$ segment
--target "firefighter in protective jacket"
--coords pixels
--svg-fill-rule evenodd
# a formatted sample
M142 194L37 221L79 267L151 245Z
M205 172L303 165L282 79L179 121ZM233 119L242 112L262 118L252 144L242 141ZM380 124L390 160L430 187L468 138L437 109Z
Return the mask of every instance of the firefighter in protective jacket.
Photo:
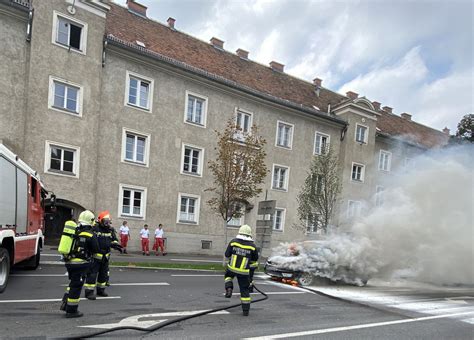
M93 293L97 288L97 295L106 297L108 294L104 292L109 280L109 261L111 253L111 248L121 251L121 246L120 246L115 233L111 228L111 221L109 211L104 211L99 214L98 219L98 225L95 226L94 233L96 234L99 246L99 250L93 255L93 263L84 285L85 289L85 297L91 300L95 300L97 296Z
M225 257L228 258L228 262L225 277L226 298L230 298L232 296L233 286L233 278L237 277L240 290L243 315L248 317L249 313L251 300L250 293L251 273L253 277L253 272L258 264L258 252L251 236L251 227L247 225L240 226L240 228L237 236L229 243L225 252Z
M75 229L73 242L70 251L67 255L63 255L70 282L63 299L60 310L66 311L66 318L80 317L84 314L78 311L78 307L82 288L86 276L91 266L92 255L99 250L96 235L93 233L94 215L91 211L86 210L79 215L78 224L73 221L67 221L65 227L69 229Z

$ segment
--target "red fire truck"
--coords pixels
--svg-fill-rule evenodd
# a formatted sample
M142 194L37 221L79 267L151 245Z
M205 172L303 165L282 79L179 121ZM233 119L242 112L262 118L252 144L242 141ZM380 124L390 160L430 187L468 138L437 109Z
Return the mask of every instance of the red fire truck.
M47 192L37 173L21 160L4 145L0 143L0 294L4 291L8 282L10 270L13 265L20 264L29 269L37 269L40 259L40 251L44 244L44 201L47 196Z

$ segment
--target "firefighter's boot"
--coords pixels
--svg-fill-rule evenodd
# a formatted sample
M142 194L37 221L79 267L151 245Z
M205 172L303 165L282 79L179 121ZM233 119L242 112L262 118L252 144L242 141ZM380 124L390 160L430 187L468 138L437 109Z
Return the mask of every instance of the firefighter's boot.
M250 307L250 303L244 303L246 304L242 304L243 317L244 316L249 316Z
M79 311L78 310L78 305L67 305L66 308L66 318L75 318L82 317L83 315L83 313Z
M97 291L97 296L106 297L108 297L108 294L104 291L106 290L102 288L98 288Z
M96 300L96 295L94 294L94 290L85 290L85 297L89 300Z
M227 298L231 298L232 296L233 289L231 288L226 288L226 290L225 297Z
M79 311L75 311L77 312L66 313L66 318L75 318L82 317L83 315L83 313Z
M68 295L69 294L65 293L62 299L62 301L60 307L60 311L66 311L67 299Z

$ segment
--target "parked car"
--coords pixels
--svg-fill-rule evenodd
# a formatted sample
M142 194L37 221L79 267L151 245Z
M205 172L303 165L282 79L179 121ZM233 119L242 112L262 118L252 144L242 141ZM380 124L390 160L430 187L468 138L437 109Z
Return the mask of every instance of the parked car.
M317 241L308 241L288 244L277 248L273 255L269 257L264 266L264 272L274 278L285 279L297 281L300 285L305 286L311 285L316 281L327 284L334 283L342 283L360 286L366 285L370 277L361 271L359 267L353 266L348 262L337 263L336 259L341 259L337 255L337 251L331 243L323 240Z

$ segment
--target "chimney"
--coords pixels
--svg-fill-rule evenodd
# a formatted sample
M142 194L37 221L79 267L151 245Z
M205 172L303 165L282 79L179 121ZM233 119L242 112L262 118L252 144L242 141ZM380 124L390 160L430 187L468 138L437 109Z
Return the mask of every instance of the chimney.
M313 79L313 85L314 85L319 88L322 87L322 79L318 78L314 78L316 79Z
M217 38L213 37L210 40L211 44L215 47L219 49L224 49L224 41L221 40Z
M170 17L167 20L167 21L169 28L174 29L175 29L175 22L176 20L174 18Z
M450 129L446 127L442 130L443 132L443 133L449 136L450 134Z
M348 91L347 93L346 91L346 96L353 100L357 99L358 98L358 94L354 92L350 91Z
M382 108L383 110L384 111L391 114L392 112L392 110L393 108L386 106L385 106Z
M146 16L147 7L139 3L138 3L134 0L127 0L126 5L127 3L128 10L133 13L143 17L147 17Z
M411 120L412 115L408 113L402 113L401 116L402 118L408 121L412 121Z
M283 72L284 72L284 65L275 61L271 61L269 65L270 65L270 66L274 71Z
M372 104L374 107L376 111L380 111L381 105L382 104L376 101L373 101Z
M239 48L239 49L236 50L236 54L241 58L244 59L248 59L249 52Z

